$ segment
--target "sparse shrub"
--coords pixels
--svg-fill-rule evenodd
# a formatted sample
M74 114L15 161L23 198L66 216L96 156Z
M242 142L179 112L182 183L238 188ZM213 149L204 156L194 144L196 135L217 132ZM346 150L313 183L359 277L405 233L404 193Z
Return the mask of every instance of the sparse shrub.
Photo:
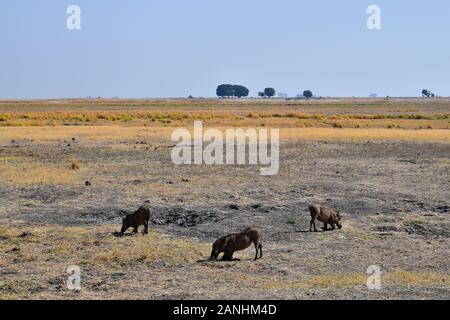
M70 159L71 169L74 170L79 170L80 168L80 164L79 160L75 159Z
M314 118L318 120L322 120L324 118L322 114L316 114L315 113Z
M450 118L450 114L441 114L437 115L436 119L439 120L445 120L449 118Z
M309 121L305 121L304 123L304 127L308 128L313 126L311 122Z
M11 119L11 115L5 114L1 115L0 116L0 121L5 122L3 121L7 121Z
M332 116L328 119L335 120L340 120L344 118L342 115L338 114Z

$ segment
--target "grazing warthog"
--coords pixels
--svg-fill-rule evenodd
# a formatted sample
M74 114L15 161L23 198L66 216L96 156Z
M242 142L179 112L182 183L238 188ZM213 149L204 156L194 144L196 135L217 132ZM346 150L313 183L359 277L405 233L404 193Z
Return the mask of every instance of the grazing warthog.
M314 204L309 206L309 210L311 214L310 229L311 233L314 226L314 231L317 232L315 221L316 219L324 223L324 227L323 230L327 231L328 229L327 225L329 224L331 226L331 230L334 230L336 226L340 229L342 228L341 220L341 216L339 212L335 210L330 208L324 207L318 204Z
M125 216L122 221L123 221L121 231L122 236L128 228L132 227L133 229L133 233L138 233L138 230L139 226L144 225L144 233L142 234L148 234L148 229L150 217L150 209L146 206L141 206L135 213Z
M251 246L252 242L254 245L256 250L256 254L254 260L262 258L262 246L261 242L262 233L262 229L258 227L249 227L241 232L224 236L216 240L213 245L211 255L209 260L216 260L221 252L225 253L224 254L221 261L232 261L234 252L244 250ZM259 251L259 257L257 256Z

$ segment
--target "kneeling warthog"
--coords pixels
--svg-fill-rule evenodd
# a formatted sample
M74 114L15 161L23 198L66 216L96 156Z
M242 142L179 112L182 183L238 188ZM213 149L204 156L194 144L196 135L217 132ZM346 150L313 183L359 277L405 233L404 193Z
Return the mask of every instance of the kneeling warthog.
M221 261L232 261L234 252L244 250L251 246L252 242L254 245L256 250L256 254L254 260L257 260L258 258L262 258L262 246L261 242L262 230L260 227L249 227L241 232L224 236L216 240L213 245L211 255L209 260L216 260L221 252L225 253L224 254Z
M339 212L333 209L322 206L318 204L314 204L309 206L309 210L311 214L310 229L311 233L314 226L314 231L317 232L315 221L316 219L324 223L324 230L327 231L328 229L327 225L329 224L331 226L331 230L334 230L336 226L340 229L342 228L341 220L341 216Z
M133 233L138 233L138 230L139 226L144 225L144 234L148 234L148 229L150 217L150 209L146 206L141 206L135 213L125 216L122 221L123 221L121 231L122 236L128 228L132 227L133 229Z

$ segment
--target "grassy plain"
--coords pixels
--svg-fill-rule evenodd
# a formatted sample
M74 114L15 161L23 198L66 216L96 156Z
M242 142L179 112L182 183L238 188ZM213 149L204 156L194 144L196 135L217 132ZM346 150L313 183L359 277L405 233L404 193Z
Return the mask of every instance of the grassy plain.
M448 299L450 295L448 250L450 243L449 199L450 153L450 99L385 99L332 98L306 101L269 99L224 100L220 99L168 99L162 100L80 99L16 101L0 100L0 299L184 298L229 299L238 298L325 299L329 298L422 299ZM192 128L194 120L202 120L205 127L280 128L280 175L261 178L258 168L250 166L176 166L170 162L171 132L178 127ZM263 226L264 259L252 262L253 249L237 254L241 262L221 263L207 262L211 242L221 234L238 231L249 224ZM316 201L340 209L344 216L344 227L341 231L310 234L307 204ZM148 236L114 237L123 215L136 209L140 204L149 204L154 215L152 230ZM77 264L82 270L82 291L77 293L66 289L66 268ZM381 265L383 290L368 290L366 268L373 264Z

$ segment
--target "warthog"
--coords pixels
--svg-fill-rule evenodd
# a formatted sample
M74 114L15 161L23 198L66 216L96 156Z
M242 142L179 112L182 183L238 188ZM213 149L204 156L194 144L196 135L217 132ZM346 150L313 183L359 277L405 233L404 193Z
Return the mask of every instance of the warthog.
M142 234L148 234L148 229L150 217L150 209L146 206L141 206L135 213L125 216L122 221L123 221L121 231L122 236L128 228L132 227L133 229L133 233L138 233L138 230L139 226L144 225L144 233Z
M342 228L340 212L330 208L324 207L318 204L314 204L309 206L309 210L311 214L310 229L311 233L314 226L314 231L317 232L315 221L316 219L324 223L323 230L327 231L328 229L327 225L329 224L331 226L331 230L334 230L336 226L340 229Z
M224 254L221 261L232 261L234 252L244 250L251 246L252 242L254 245L256 250L256 254L254 260L258 260L258 252L259 254L259 259L262 258L262 243L261 245L262 229L259 227L249 227L241 232L224 236L216 240L213 245L211 255L209 260L216 260L221 252L225 253Z

